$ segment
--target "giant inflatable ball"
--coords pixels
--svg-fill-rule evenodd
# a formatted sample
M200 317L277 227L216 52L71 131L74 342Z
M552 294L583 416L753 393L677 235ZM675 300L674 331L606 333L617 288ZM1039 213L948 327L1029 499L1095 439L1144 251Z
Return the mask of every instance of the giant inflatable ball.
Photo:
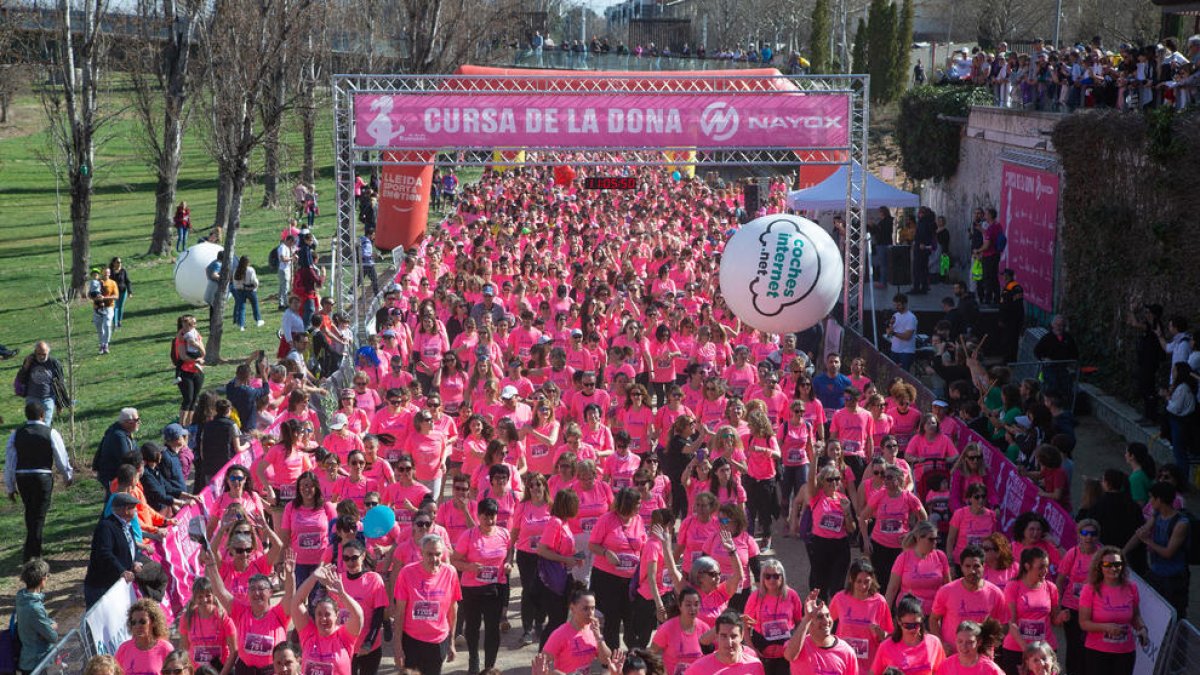
M719 276L721 291L727 304L740 320L756 329L772 333L786 333L804 330L818 323L827 316L842 294L844 266L840 252L831 236L817 224L805 218L784 214L773 214L758 218L746 224L729 239L723 252Z
M210 281L207 275L207 270L224 248L212 242L203 242L190 247L177 260L174 272L175 287L180 297L189 303L198 306L209 304L212 300L217 288L216 282Z

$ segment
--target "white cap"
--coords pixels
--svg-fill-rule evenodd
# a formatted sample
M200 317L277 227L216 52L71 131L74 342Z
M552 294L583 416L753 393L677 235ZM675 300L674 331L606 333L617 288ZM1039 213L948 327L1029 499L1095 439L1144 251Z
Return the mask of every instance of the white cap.
M336 430L344 428L348 423L348 419L344 413L337 413L332 418L329 424L329 429Z
M502 389L500 397L505 400L514 398L518 395L518 391L515 387L511 385L507 385Z

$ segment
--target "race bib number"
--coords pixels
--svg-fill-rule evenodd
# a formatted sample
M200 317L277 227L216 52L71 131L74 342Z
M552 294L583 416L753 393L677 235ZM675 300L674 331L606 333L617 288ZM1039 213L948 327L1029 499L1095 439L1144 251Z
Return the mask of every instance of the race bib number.
M420 600L413 603L411 614L413 621L431 622L436 621L439 615L439 604L434 601Z
M844 454L860 454L861 450L861 442L857 441L851 441L847 440L842 442Z
M1129 634L1129 630L1128 626L1122 626L1120 630L1115 632L1111 635L1107 632L1103 633L1103 642L1110 644L1125 644L1128 640Z
M333 664L322 662L309 661L305 664L304 675L333 675L334 671Z
M1022 638L1025 642L1036 641L1044 639L1045 635L1045 621L1023 620L1018 620L1018 626L1019 632Z
M839 512L828 512L823 514L819 522L819 526L823 529L834 532L840 532L844 524L844 515Z
M498 581L499 575L499 568L496 566L487 566L485 565L480 568L476 575L477 580L486 583L494 583Z
M220 654L220 649L210 646L206 646L196 645L193 650L193 659L196 663L205 664L210 664L217 660Z
M298 542L298 548L306 550L314 550L322 547L323 537L321 533L313 532L299 533Z
M584 532L591 532L595 525L598 519L596 518L585 518L580 520L581 530Z
M617 554L617 561L616 568L620 570L633 570L638 565L639 557L633 554L626 553Z
M243 648L246 653L257 656L270 656L274 646L274 639L270 636L250 633L245 636L243 644Z
M869 640L865 638L847 637L841 637L854 650L856 657L860 660L866 660L869 656L870 648L870 644Z
M661 572L660 588L667 589L673 586L674 581L672 576L669 570L665 569Z
M1071 595L1076 598L1080 597L1083 586L1083 583L1072 583L1071 588Z
M880 530L882 533L893 534L901 532L902 528L902 521L898 519L892 519L880 519L879 524Z
M806 456L803 448L797 447L793 447L788 451L787 458L787 462L797 463L801 463L805 460Z
M791 630L786 621L778 620L768 621L763 623L761 633L767 640L772 641L787 640L791 635Z
M543 444L533 446L530 450L530 456L536 458L544 457L550 454L550 448Z
M425 345L422 350L422 355L426 357L433 358L437 357L440 352L439 348L435 345Z
M629 477L614 477L612 485L614 489L621 489L631 487L632 483L632 479Z
M296 494L296 484L290 484L282 485L275 487L276 496L281 501L289 501L295 498Z
M530 537L529 543L529 547L536 550L540 542L540 535L535 535Z

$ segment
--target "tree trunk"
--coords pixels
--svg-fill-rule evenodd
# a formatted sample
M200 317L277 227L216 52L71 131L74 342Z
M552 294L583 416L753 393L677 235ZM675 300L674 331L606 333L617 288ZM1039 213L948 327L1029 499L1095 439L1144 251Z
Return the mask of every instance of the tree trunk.
M77 291L83 288L89 278L90 251L89 229L92 186L91 182L90 163L88 163L88 172L82 172L77 169L71 177L72 186L70 207L72 226L72 245L71 288Z
M214 215L213 227L219 227L226 228L229 221L229 216L232 187L227 173L223 170L219 168L218 175L218 185L216 209Z
M164 98L162 154L157 162L158 184L156 194L156 207L154 228L149 253L153 255L162 255L170 250L173 222L172 218L179 171L182 162L181 153L185 119L189 93L189 79L190 51L198 5L189 9L187 15L176 13L174 2L164 2L164 14L174 17L174 23L163 53L166 82Z
M276 126L267 132L263 145L265 162L263 180L263 196L261 208L276 208L279 204L278 187L280 180L280 163L279 159L280 139L280 128Z
M301 113L303 144L303 161L301 181L307 185L315 185L316 180L315 171L315 132L316 116L314 97L310 95L309 100L302 106Z
M179 140L181 135L177 134L175 138L175 152L165 151L159 162L156 194L154 227L148 255L163 255L171 250L173 223L173 213L176 194L178 172L180 165ZM169 131L165 136L170 137Z
M221 359L220 351L222 342L226 301L233 273L233 263L236 259L236 241L240 224L240 216L242 208L242 199L247 179L247 172L243 170L229 180L227 223L224 242L225 262L221 268L217 289L210 310L209 334L207 343L205 361L211 363L219 363Z

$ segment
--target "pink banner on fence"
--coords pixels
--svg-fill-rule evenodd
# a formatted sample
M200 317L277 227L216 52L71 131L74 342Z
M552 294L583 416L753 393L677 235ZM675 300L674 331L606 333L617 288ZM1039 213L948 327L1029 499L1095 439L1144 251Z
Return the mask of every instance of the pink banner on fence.
M199 562L200 545L189 537L188 524L194 518L201 518L204 523L213 511L223 489L225 474L229 467L238 464L249 468L256 458L262 455L263 450L258 440L254 440L249 450L240 453L221 468L199 495L201 503L189 505L176 514L177 524L164 530L164 539L162 543L163 556L160 562L169 575L168 597L173 610L178 613L186 606L194 580L204 572Z
M354 96L355 145L385 149L436 149L450 147L558 148L563 147L615 148L671 147L700 148L739 147L770 148L837 148L849 145L850 99L848 94L775 93L763 94L563 94L545 93L487 94L467 93L362 95Z
M1056 239L1058 220L1059 190L1059 175L1053 173L1004 162L1002 172L1002 186L1000 203L1001 221L1005 226L1008 243L1005 251L1006 265L1016 271L1016 278L1023 288L1025 300L1046 311L1053 311L1053 299Z

